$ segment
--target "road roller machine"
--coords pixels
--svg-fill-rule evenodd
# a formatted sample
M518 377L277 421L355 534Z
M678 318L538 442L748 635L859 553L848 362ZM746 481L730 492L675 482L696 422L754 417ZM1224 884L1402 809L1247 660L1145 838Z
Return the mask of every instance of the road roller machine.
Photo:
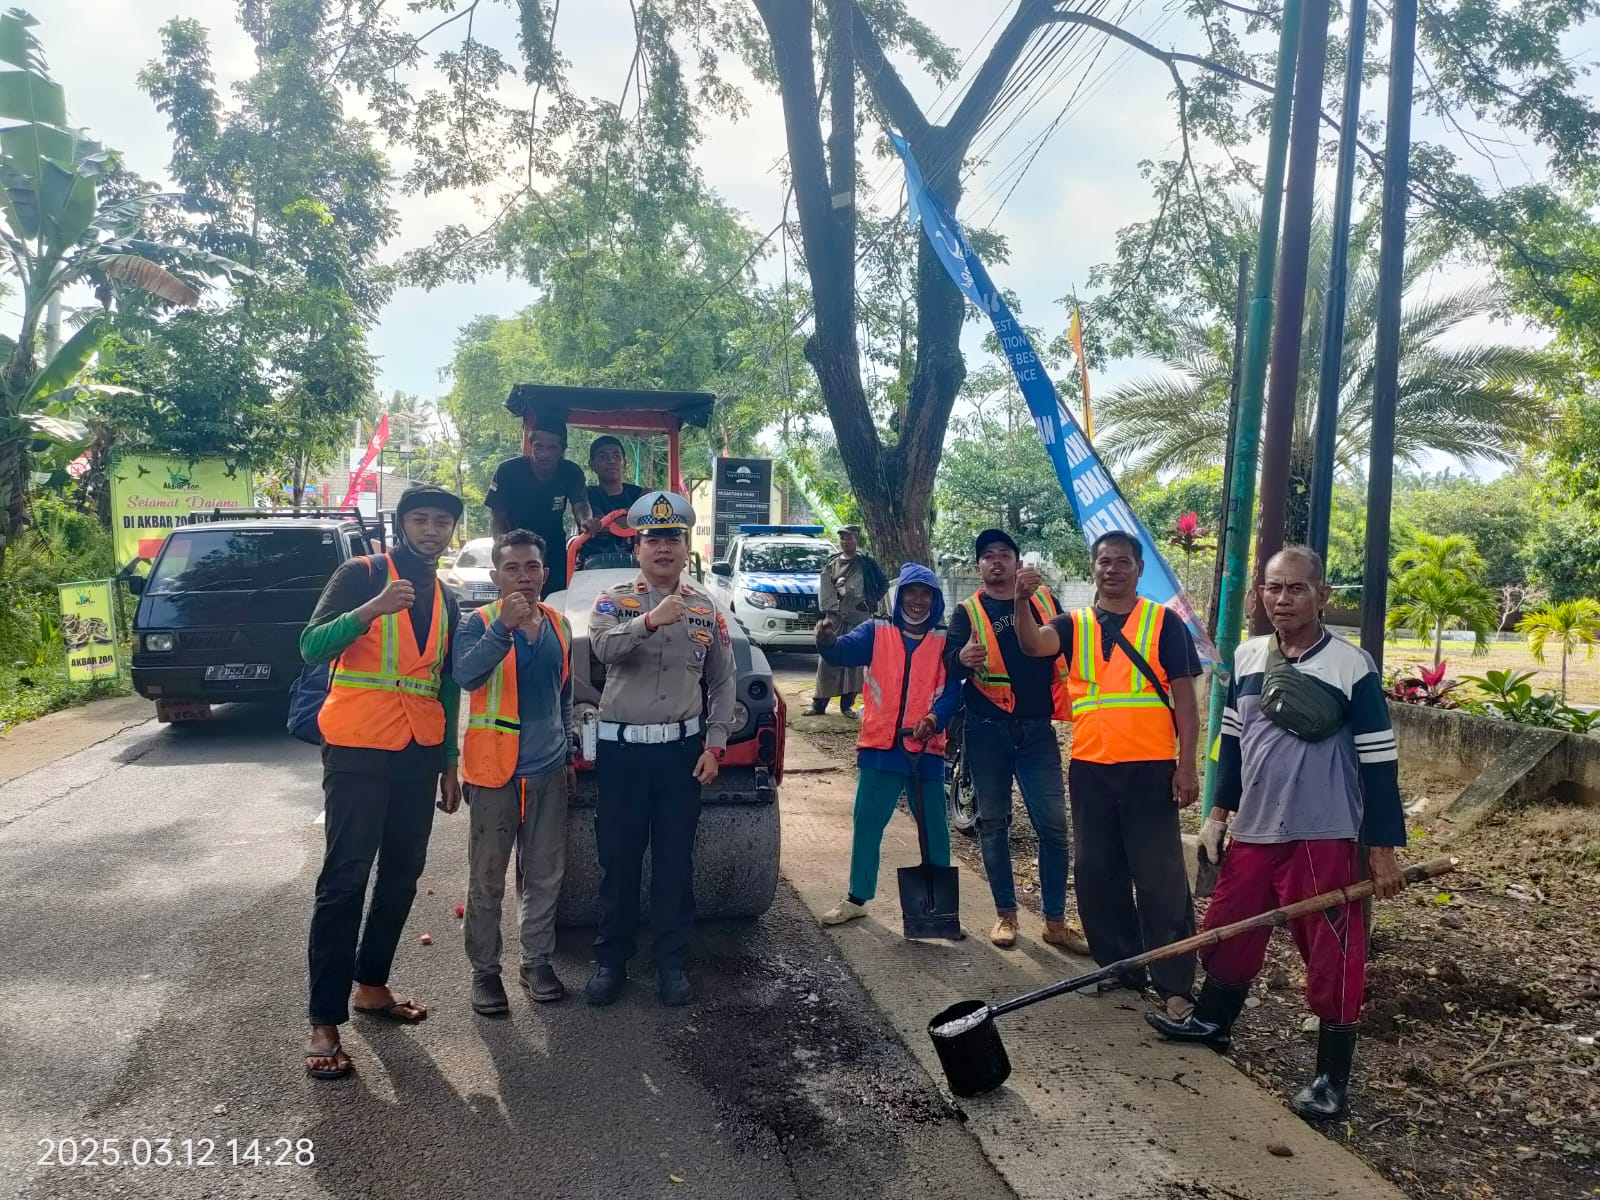
M750 642L736 620L727 622L736 664L736 700L728 748L716 780L704 789L695 853L695 903L699 918L754 917L766 912L775 894L779 865L779 789L783 774L786 713L765 654ZM712 394L519 384L512 390L505 407L523 421L525 443L541 413L566 421L569 427L610 434L665 438L670 489L686 495L680 471L680 434L685 425L706 427L715 399ZM589 538L582 534L567 544L569 586L546 600L571 621L574 709L580 730L593 719L604 684L604 668L590 652L588 622L599 591L634 579L638 569L629 555L585 552ZM556 915L559 926L583 926L597 923L600 874L596 857L594 815L596 788L592 765L580 747L577 792L569 801L566 873ZM596 513L612 532L627 536L622 514ZM643 912L649 912L650 868L647 854L642 889ZM703 564L691 558L691 570L703 580Z

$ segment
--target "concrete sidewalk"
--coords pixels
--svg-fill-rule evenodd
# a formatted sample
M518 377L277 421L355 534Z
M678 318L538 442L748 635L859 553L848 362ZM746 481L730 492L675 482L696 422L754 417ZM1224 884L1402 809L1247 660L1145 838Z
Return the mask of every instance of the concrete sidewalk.
M1161 1044L1140 1017L1141 1003L1123 991L1100 997L1071 994L1001 1018L1001 1030L1014 1069L1008 1084L991 1095L957 1102L993 1166L1023 1200L1140 1200L1212 1197L1243 1200L1400 1200L1400 1194L1359 1160L1290 1114L1279 1097L1267 1093L1210 1050ZM933 1080L944 1083L926 1028L929 1017L960 998L1000 1000L1093 968L1092 962L1064 955L1039 941L1042 922L1025 911L1017 950L999 952L986 941L993 910L983 878L963 870L962 915L968 938L962 943L908 943L901 936L894 867L918 861L915 828L902 811L888 829L877 897L866 918L829 931L841 955ZM819 769L820 753L790 729L789 755L810 769L787 778L783 790L783 875L815 915L842 896L849 857L855 772Z

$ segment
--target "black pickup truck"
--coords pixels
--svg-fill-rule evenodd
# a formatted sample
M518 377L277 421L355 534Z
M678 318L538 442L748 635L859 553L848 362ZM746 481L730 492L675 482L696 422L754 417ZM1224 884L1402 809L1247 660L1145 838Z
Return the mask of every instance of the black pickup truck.
M128 580L139 598L134 620L132 675L135 691L156 703L161 721L204 719L214 703L285 699L302 668L297 642L328 579L344 560L382 551L382 530L351 510L304 509L299 512L254 510L176 528L167 537L146 578Z

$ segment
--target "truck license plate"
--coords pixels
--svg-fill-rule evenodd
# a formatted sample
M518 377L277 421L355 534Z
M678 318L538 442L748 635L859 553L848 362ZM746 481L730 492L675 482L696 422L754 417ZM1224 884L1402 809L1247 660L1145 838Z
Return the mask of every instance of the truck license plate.
M235 681L262 680L270 677L270 664L226 664L205 667L205 677L206 681Z

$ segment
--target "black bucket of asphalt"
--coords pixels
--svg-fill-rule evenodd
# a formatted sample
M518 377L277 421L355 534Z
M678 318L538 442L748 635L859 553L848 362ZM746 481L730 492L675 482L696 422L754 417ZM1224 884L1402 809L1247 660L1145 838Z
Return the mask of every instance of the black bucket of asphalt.
M1005 1082L1012 1069L994 1018L994 1010L982 1001L964 1000L942 1011L929 1022L928 1030L952 1093L959 1097L974 1097L993 1091Z

